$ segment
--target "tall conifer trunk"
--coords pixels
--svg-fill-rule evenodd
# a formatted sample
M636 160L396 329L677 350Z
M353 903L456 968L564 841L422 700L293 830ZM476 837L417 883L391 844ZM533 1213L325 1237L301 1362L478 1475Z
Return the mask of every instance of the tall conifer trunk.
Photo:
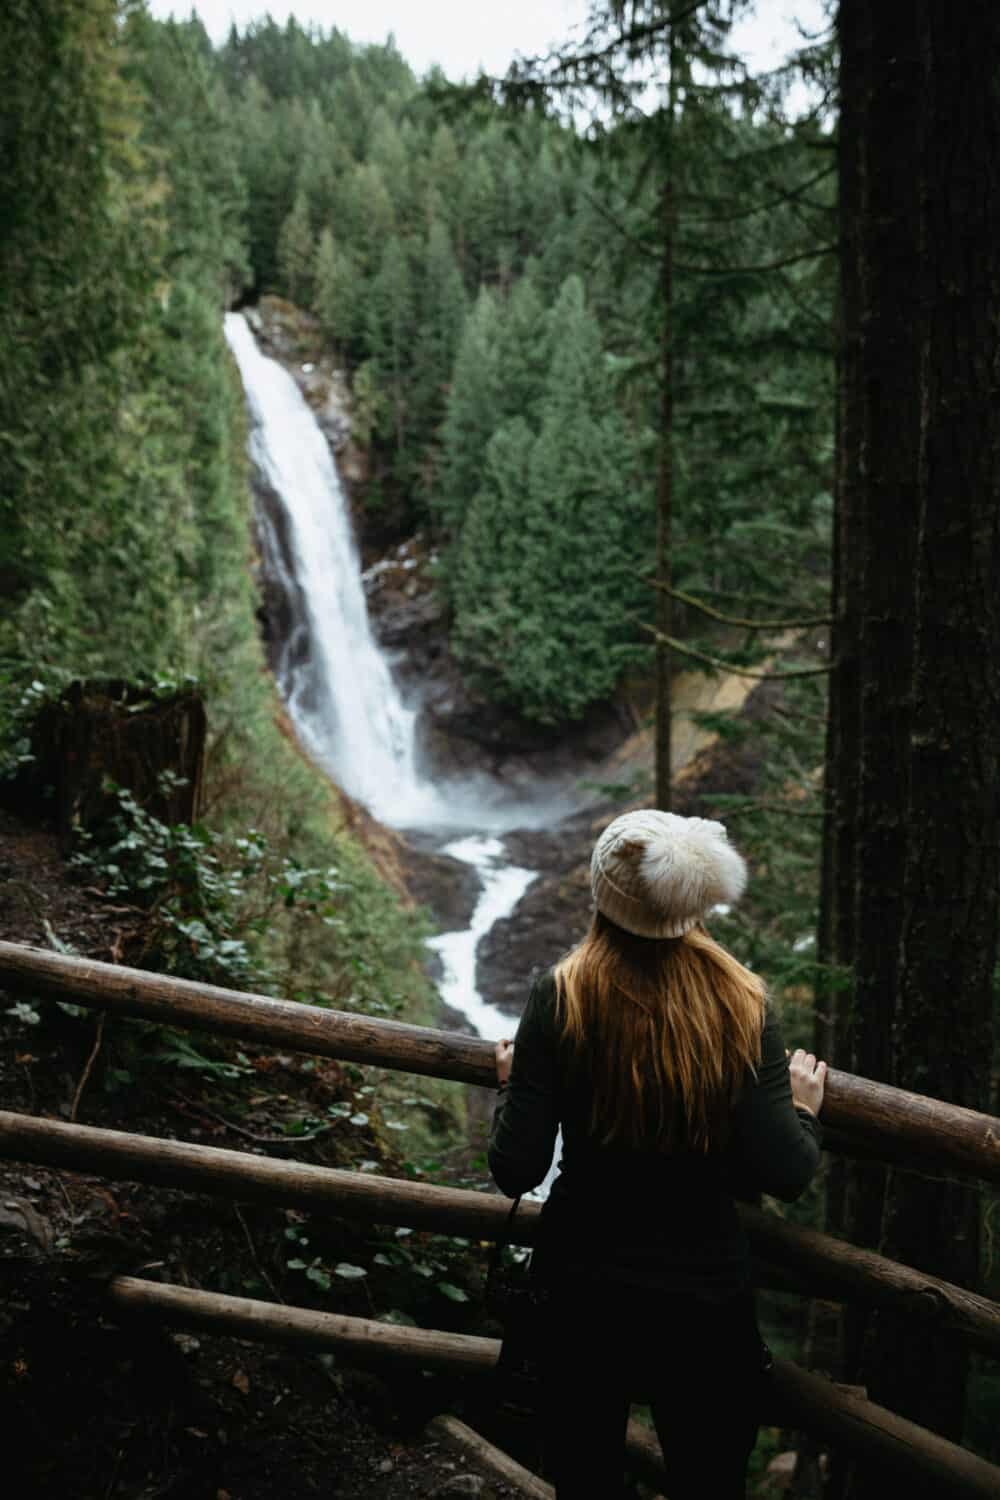
M921 298L915 597L906 825L892 1081L975 1109L988 1108L992 1044L992 984L997 951L1000 886L1000 781L996 764L1000 703L1000 299L1000 102L995 75L1000 48L1000 11L989 2L946 8L925 0L917 9L921 63L912 98L926 125L920 145L921 236L918 290ZM880 1248L894 1258L968 1286L979 1276L979 1199L975 1189L931 1178L892 1173ZM966 1356L929 1326L913 1319L881 1323L866 1357L866 1370L875 1398L958 1439L962 1432Z
M994 79L1000 47L1000 9L984 0L954 8L923 0L899 9L866 0L841 0L842 316L836 670L831 707L829 788L835 809L825 865L824 944L833 957L854 968L854 994L833 1055L843 1066L973 1108L988 1108L992 997L1000 890L1000 783L995 766L1000 712L1000 390L1000 96ZM880 1176L854 1170L846 1203L847 1231L902 1262L972 1286L980 1268L976 1190L894 1170L884 1195ZM955 1438L962 1437L966 1357L929 1323L881 1315L848 1345L850 1363L874 1400ZM884 1495L884 1480L859 1471L847 1486L851 1497Z
M655 669L656 695L655 806L668 812L672 804L672 654L666 638L673 634L672 566L673 456L673 270L676 215L673 160L677 98L677 53L673 26L670 30L668 102L664 120L665 142L660 208L661 222L660 296L661 304L660 397L657 502L656 578L657 583Z
M845 7L841 28L848 51L864 46L872 68L864 76L864 132L856 147L861 157L854 264L860 317L854 371L858 450L856 455L857 503L853 523L857 645L857 804L855 810L853 916L854 984L842 1054L843 1065L863 1076L887 1082L892 1072L892 1030L896 1012L910 748L911 675L920 411L920 282L915 268L920 244L920 180L914 170L914 153L921 156L923 120L914 106L920 95L922 69L915 8L870 5L859 21L856 6ZM844 1174L844 1229L853 1243L875 1248L880 1236L887 1174L879 1164L854 1164ZM849 1375L857 1371L870 1324L867 1313L852 1308L845 1317L845 1357ZM862 30L852 42L850 27Z

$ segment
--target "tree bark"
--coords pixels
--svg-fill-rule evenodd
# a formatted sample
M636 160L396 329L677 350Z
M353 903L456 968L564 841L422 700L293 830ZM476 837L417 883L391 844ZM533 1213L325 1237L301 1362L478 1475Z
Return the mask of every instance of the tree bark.
M655 807L668 812L672 805L672 660L669 639L673 633L672 562L673 466L673 280L676 219L674 177L674 145L677 102L677 50L672 26L670 31L668 100L665 115L665 155L660 207L661 221L660 297L661 309L660 396L657 495L655 684L656 690L655 769Z
M835 684L830 750L835 767L835 829L828 856L827 945L842 962L853 957L855 991L834 1053L841 1066L974 1109L989 1103L992 995L1000 888L1000 794L995 761L1000 705L1000 617L994 585L1000 558L998 363L1000 356L1000 101L994 84L1000 14L983 0L959 10L920 0L904 8L841 0L842 317L839 482L838 629L856 632L859 667L855 688L842 669ZM842 1219L851 1238L918 1269L972 1288L978 1277L978 1199L955 1183L893 1172L887 1194L881 1168L851 1167ZM957 1438L962 1430L966 1357L960 1346L884 1309L871 1321L847 1319L846 1372L893 1409ZM882 1494L879 1478L861 1471L847 1487L852 1497ZM847 865L853 867L853 913L843 911Z
M848 146L858 163L852 275L856 322L854 363L850 373L857 422L856 501L853 528L854 617L857 634L857 800L855 818L852 937L854 984L845 1024L843 1066L886 1082L891 1074L900 936L903 915L901 874L907 846L906 806L910 751L909 733L920 407L919 337L921 288L912 263L920 241L920 185L912 165L925 124L913 101L919 98L922 66L915 8L845 5L840 13L845 75L851 54L867 59L850 86L863 88L861 136L847 121ZM873 1248L879 1244L887 1175L882 1164L855 1162L844 1172L843 1229L854 1243ZM844 1318L844 1376L857 1381L870 1319L865 1309L850 1308Z
M1000 10L985 0L958 8L925 1L915 7L921 63L907 112L924 119L917 172L922 211L916 263L906 272L918 281L922 313L919 332L918 524L916 530L912 717L906 811L906 857L898 873L903 896L892 1080L972 1108L988 1104L992 1047L992 985L997 953L1000 888L1000 784L995 760L1000 707L1000 465L1000 106L995 61L1000 52ZM974 1288L979 1277L979 1201L975 1192L951 1182L894 1173L880 1248L908 1264ZM962 1434L966 1365L965 1351L904 1320L881 1318L866 1356L866 1376L878 1400L957 1439Z

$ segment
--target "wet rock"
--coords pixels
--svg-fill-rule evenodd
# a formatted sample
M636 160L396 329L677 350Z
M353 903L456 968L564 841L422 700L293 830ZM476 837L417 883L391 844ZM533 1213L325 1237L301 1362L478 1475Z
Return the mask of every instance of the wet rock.
M476 870L467 863L435 851L428 836L412 834L400 854L406 886L415 901L432 912L441 931L451 931L468 928L479 895L480 883Z

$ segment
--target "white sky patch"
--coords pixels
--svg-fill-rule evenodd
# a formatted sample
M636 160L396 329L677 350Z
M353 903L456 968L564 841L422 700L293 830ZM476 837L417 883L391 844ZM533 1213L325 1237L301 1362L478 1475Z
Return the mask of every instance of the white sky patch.
M583 30L589 9L587 0L503 0L499 3L470 4L468 0L330 0L149 0L149 9L155 17L186 19L194 10L215 42L223 42L233 21L240 29L269 13L281 25L292 15L304 26L312 24L327 30L335 27L356 43L382 43L393 33L398 48L419 77L437 63L451 79L476 75L481 69L496 75L504 73L515 54L528 57L542 55ZM827 0L759 0L752 16L741 21L731 32L731 48L745 56L751 71L758 72L774 67L801 42L796 22L812 34L829 24Z

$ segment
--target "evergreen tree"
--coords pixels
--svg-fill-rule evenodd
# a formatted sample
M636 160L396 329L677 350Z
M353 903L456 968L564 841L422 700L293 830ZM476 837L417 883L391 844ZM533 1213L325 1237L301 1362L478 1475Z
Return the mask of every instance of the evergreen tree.
M445 409L448 387L466 312L466 297L461 274L445 226L436 222L431 224L421 259L421 269L419 330L415 343L412 380L414 420L423 437L428 438L438 430Z
M391 439L394 453L394 464L403 467L408 456L410 410L409 371L410 350L414 331L415 304L412 278L404 241L394 234L385 244L379 269L370 289L367 312L368 338L372 368L386 397L384 437Z
M483 483L475 497L463 536L454 585L456 644L461 657L478 677L490 673L492 695L507 700L529 717L552 723L579 717L595 702L610 695L636 648L629 607L635 603L634 575L637 546L632 481L635 466L624 428L611 407L599 331L586 307L582 284L575 276L565 283L549 324L551 359L541 402L541 428L534 440L523 417L502 427L488 445Z
M523 276L517 280L503 309L497 351L500 374L500 412L504 418L522 416L537 427L539 402L545 383L551 352L545 308L535 283L533 263L529 263Z
M460 202L461 162L454 132L447 124L439 124L435 130L431 143L427 176L429 189L435 193L440 204L440 213L434 216L442 218L453 238L457 236L460 224Z
M0 583L7 603L32 607L25 634L42 654L60 613L55 595L73 594L114 526L102 514L118 464L126 349L137 339L148 309L163 235L153 170L140 145L139 99L122 75L123 45L113 0L55 0L45 8L19 0L0 12L0 55L4 57L5 81L0 100L0 199L4 228L0 243L0 494ZM17 630L17 618L9 612L6 625Z
M479 489L486 447L497 426L501 381L498 357L499 316L495 294L483 288L465 322L453 372L442 435L443 450L440 482L431 502L438 525L457 538L470 502Z
M291 299L303 305L309 302L312 292L316 245L313 233L307 196L301 189L297 194L292 210L282 225L278 242L278 266L284 290Z

